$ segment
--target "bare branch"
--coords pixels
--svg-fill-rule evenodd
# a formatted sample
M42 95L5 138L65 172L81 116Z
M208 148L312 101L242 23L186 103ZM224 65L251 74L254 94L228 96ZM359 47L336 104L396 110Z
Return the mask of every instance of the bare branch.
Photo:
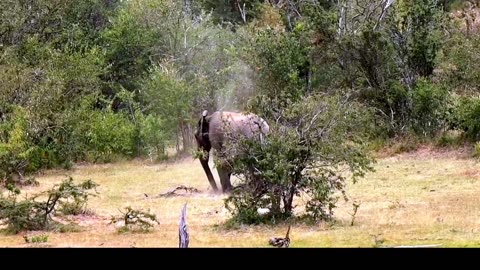
M239 1L237 0L237 5L241 16L244 23L246 23L246 10L245 3L243 3L243 9L240 5Z
M386 12L390 6L394 4L395 0L386 0L386 2L382 10L382 12L373 29L376 30L378 26L384 17L386 13Z

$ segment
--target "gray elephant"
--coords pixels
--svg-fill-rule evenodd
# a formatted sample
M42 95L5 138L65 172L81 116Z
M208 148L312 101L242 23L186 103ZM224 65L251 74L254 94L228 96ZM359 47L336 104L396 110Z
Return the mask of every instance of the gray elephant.
M211 186L214 191L218 191L218 189L208 163L210 150L212 149L216 150L216 154L224 153L225 145L232 141L229 140L236 136L246 136L247 138L263 140L265 135L269 134L269 126L265 120L255 114L249 113L243 113L223 111L217 111L209 115L207 110L202 112L202 116L198 123L198 126L195 132L195 137L198 149L203 152L199 159ZM223 192L226 193L231 191L232 187L230 179L233 170L231 166L223 162L216 165ZM229 153L230 158L235 158L235 154Z

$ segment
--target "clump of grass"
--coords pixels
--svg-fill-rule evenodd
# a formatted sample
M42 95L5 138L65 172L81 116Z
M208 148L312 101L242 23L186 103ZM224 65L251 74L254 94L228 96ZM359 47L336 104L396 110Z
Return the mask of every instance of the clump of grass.
M475 143L473 154L473 157L478 158L480 158L480 142L476 142L478 143Z
M397 143L392 146L394 154L398 154L410 152L417 150L419 146L420 146L422 142L417 138L412 136L408 136L408 137L401 139Z
M56 231L60 232L61 233L81 232L82 228L77 224L73 223L69 223L67 224L59 224Z
M24 235L23 237L26 243L46 243L48 240L48 235L46 234L41 234L39 235L32 236Z
M465 142L465 138L462 134L461 132L453 131L449 131L443 133L435 139L434 143L436 147L457 147L461 146L466 143Z

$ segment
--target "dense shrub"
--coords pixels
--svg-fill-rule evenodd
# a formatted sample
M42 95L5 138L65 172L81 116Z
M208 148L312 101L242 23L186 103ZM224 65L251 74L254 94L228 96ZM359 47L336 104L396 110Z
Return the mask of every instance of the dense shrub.
M79 160L84 159L95 162L107 162L123 156L126 157L132 156L136 150L137 128L127 115L120 112L116 113L110 110L96 110L91 108L91 103L86 101L79 109L70 112L67 120L70 125L71 131L71 136L67 141L73 143L72 150L80 156Z
M29 131L26 112L21 107L15 106L4 105L3 117L0 120L0 183L6 184L14 182L21 183L25 180L23 176L27 173L37 170L42 164L39 148L32 144L29 137Z
M424 79L418 80L414 88L411 93L412 107L412 128L419 134L432 137L440 130L445 127L447 119L447 115L446 111L448 107L448 103L450 97L447 90L443 87L440 87Z
M454 122L458 128L462 129L465 133L466 137L472 140L480 140L480 97L463 97L459 99L459 100L454 109Z
M144 151L151 160L162 160L167 158L166 148L168 144L171 140L171 136L168 131L165 127L165 123L160 117L152 115L148 115L142 119L140 130L140 138L143 151Z

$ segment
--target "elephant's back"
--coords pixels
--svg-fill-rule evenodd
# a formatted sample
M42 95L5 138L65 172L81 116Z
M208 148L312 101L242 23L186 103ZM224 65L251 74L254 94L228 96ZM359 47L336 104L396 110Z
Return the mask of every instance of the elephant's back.
M222 145L220 145L225 139L225 132L234 135L240 134L244 136L251 137L257 133L261 132L265 134L269 133L269 127L265 120L258 116L252 113L224 112L217 111L210 115L209 124L209 129L210 139L213 147L217 149Z

